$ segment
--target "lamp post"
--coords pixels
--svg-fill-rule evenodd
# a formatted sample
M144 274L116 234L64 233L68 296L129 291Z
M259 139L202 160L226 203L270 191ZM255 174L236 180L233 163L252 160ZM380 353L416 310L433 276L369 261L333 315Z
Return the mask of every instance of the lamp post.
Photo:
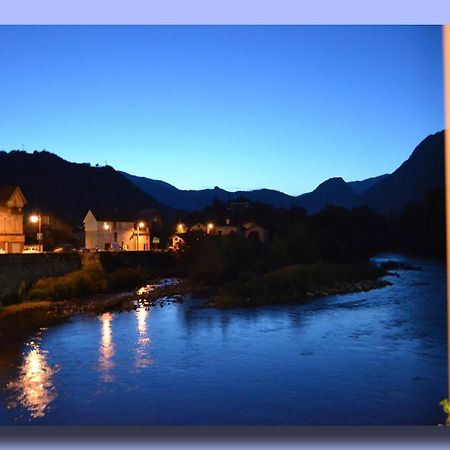
M140 229L143 229L145 227L145 223L142 221L140 221L137 226L137 233L136 250L139 251L139 237Z
M41 215L39 211L37 214L33 214L30 218L30 221L34 224L38 223L38 230L37 237L39 252L43 252L42 239L43 241L42 228L42 224Z
M104 228L105 230L109 230L110 244L110 250L112 246L112 232L110 223L105 222L104 224Z

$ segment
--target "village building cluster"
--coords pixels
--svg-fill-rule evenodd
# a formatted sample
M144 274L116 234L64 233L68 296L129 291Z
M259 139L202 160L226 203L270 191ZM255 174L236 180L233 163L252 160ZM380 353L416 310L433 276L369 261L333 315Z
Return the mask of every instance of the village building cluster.
M269 240L268 230L252 222L240 223L232 223L231 219L226 219L224 223L214 224L213 222L203 223L199 222L189 226L180 223L177 227L177 231L171 238L172 242L170 249L176 251L180 250L185 243L185 235L188 233L199 233L217 236L236 236L259 240L259 242L264 243Z
M23 192L19 186L0 187L0 253L35 253L44 251L44 237L47 247L55 247L54 251L75 250L70 244L61 245L57 248L56 243L67 236L77 238L79 242L83 242L82 251L143 251L160 250L160 236L152 234L153 226L162 219L155 210L145 210L136 215L117 211L108 212L89 209L83 221L83 227L75 229L53 214L36 211L25 217L24 208L27 202ZM170 243L169 250L177 251L185 244L186 233L199 233L217 236L229 236L233 235L258 240L263 243L268 240L268 233L266 229L252 222L240 223L232 223L231 219L226 219L224 223L200 222L190 225L179 223L170 237ZM241 202L237 207L242 208Z

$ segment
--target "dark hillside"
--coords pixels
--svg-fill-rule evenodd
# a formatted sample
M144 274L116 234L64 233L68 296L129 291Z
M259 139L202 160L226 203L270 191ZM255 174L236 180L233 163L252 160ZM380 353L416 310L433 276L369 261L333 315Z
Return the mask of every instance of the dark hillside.
M71 223L80 223L88 209L111 210L117 209L121 211L134 213L144 209L157 208L167 213L167 208L161 208L156 200L142 191L110 166L100 167L92 167L88 164L71 163L47 151L29 153L22 151L13 151L9 152L0 152L0 164L1 170L0 185L19 185L28 201L27 208L50 211Z

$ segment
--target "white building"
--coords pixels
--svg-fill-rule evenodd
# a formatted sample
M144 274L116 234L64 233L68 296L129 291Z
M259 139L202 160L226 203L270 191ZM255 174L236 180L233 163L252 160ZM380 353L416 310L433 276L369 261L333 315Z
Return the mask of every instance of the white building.
M145 251L150 250L150 238L149 225L147 222L139 220L139 218L127 213L102 213L95 211L89 210L83 222L85 231L85 247L88 249L109 250L116 251L120 250L141 251Z

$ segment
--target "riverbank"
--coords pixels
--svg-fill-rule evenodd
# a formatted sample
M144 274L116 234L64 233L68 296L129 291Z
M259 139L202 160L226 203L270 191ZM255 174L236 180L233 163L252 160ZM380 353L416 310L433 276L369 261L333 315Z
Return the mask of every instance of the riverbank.
M151 279L166 276L178 276L179 266L177 257L169 252L144 252L129 251L125 252L67 253L7 254L0 255L0 307L25 301L31 297L58 300L104 292L116 292L127 289ZM30 295L30 289L38 290Z
M4 425L100 425L108 423L137 426L182 425L318 425L435 425L444 421L439 402L445 396L447 379L445 269L442 264L395 255L374 259L377 264L390 258L420 266L421 271L398 269L398 277L387 275L393 286L357 293L314 298L304 303L257 307L220 309L205 306L205 297L186 295L178 305L177 299L155 300L152 308L145 288L136 311L98 315L75 314L64 322L30 334L23 340L0 350L0 369L4 383L0 405L0 422ZM323 415L331 403L340 407L329 414ZM366 399L368 386L372 388L369 407ZM121 413L118 420L116 409L110 407L119 404ZM210 408L211 399L222 408ZM45 414L36 418L36 410Z
M175 283L165 283L166 279L157 279L138 290L134 289L115 293L108 293L82 296L65 300L50 301L45 299L27 300L21 303L5 306L0 311L0 346L10 344L19 340L40 328L50 326L64 321L77 314L90 314L99 315L109 312L115 312L130 311L137 308L140 303L148 307L162 305L166 301L179 300L182 295L195 291L187 282L183 281Z
M386 268L369 263L353 264L317 263L287 266L280 269L261 274L262 273L248 272L243 274L236 279L226 283L217 290L217 294L210 301L211 306L226 308L231 307L258 306L287 303L302 303L312 298L358 292L381 288L391 285L393 283L381 278L389 273Z
M181 302L185 296L189 295L204 299L207 307L220 308L252 307L286 303L304 303L312 298L365 291L381 288L392 284L381 277L388 273L386 269L369 264L355 265L317 263L309 265L291 266L263 274L247 272L236 279L221 286L210 286L193 282L187 279L163 278L154 279L150 282L145 272L133 270L120 270L112 273L84 270L62 276L39 280L28 293L28 297L24 302L4 307L0 310L0 345L8 344L24 337L37 329L64 321L77 314L92 314L99 315L110 312L130 311L142 306L147 308L164 305L173 302Z

